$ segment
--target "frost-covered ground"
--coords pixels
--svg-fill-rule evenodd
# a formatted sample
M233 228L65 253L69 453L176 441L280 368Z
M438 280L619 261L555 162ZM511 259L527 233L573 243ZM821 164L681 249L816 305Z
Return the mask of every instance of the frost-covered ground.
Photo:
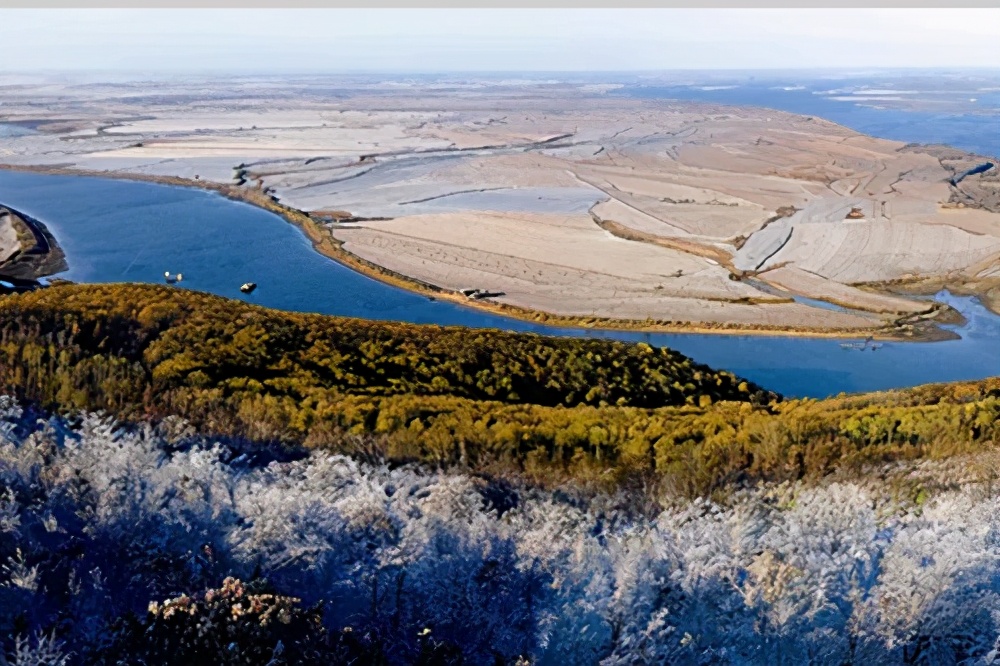
M128 431L94 415L71 422L27 413L5 398L0 405L0 640L13 664L97 662L128 611L143 617L150 602L219 586L225 576L266 577L279 593L301 598L303 606L325 600L324 623L333 632L348 627L383 644L388 663L413 663L427 639L457 645L468 663L595 664L797 664L992 663L1000 630L1000 503L991 483L997 468L994 458L912 469L908 478L947 488L896 501L886 479L737 491L724 504L668 502L655 511L623 511L623 498L526 489L461 474L367 464L316 451L273 455L253 446L203 441L179 423Z
M998 287L1000 247L999 177L995 168L950 186L949 179L988 159L948 148L919 146L862 135L801 107L802 116L773 109L799 97L800 85L767 86L733 105L656 98L656 87L582 84L570 80L503 83L486 76L474 80L374 81L351 77L307 76L250 79L246 77L76 85L56 81L1 87L0 165L93 172L110 176L179 177L269 193L286 205L325 220L358 218L348 224L329 222L329 231L345 250L373 264L450 291L473 287L499 293L498 302L562 316L818 330L876 329L928 304L858 289L857 284L931 277L984 294ZM851 103L825 100L830 96L884 101L885 86L800 92L831 114ZM729 280L747 270L791 293L851 307L851 312L780 299L748 282ZM735 85L666 89L679 96L734 89ZM895 113L873 127L893 133L910 120ZM991 116L983 116L969 131L988 136ZM935 121L939 127L956 125L951 117Z

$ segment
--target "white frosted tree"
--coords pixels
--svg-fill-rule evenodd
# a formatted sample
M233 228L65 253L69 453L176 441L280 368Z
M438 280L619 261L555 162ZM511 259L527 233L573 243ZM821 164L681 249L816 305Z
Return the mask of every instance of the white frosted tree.
M0 397L0 651L8 662L21 664L51 651L58 663L81 663L97 654L129 612L141 617L149 603L218 586L226 576L263 580L307 605L323 600L325 626L334 633L347 630L379 644L390 663L411 663L431 644L449 646L471 663L594 664L1000 664L1000 500L979 480L978 459L878 469L878 474L934 489L918 502L896 498L879 475L736 490L723 501L670 501L655 515L625 509L620 497L494 484L493 480L411 466L392 468L313 450L267 462L241 443L200 440L184 422L126 428L104 417L42 418Z

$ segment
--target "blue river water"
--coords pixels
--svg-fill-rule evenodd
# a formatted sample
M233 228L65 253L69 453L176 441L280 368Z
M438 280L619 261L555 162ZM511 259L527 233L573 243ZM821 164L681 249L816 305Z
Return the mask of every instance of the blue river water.
M376 319L505 329L555 335L585 335L668 346L711 366L729 370L789 396L821 397L842 392L856 392L1000 375L1000 320L973 299L938 295L964 313L969 323L960 329L961 340L932 343L887 343L876 351L842 349L839 340L769 336L660 334L552 328L491 315L448 302L432 300L370 279L316 253L302 232L272 213L201 190L155 184L75 176L57 176L0 171L0 201L44 222L64 247L70 268L61 277L80 282L163 282L163 271L184 273L183 287L246 300L274 308ZM251 296L242 296L238 287L248 280L260 284Z

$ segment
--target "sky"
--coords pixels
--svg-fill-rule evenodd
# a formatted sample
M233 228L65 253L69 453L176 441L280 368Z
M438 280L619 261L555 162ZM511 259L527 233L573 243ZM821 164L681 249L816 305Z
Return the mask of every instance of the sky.
M417 72L476 71L638 71L688 69L730 69L900 67L1000 67L1000 9L377 9L0 9L4 56L0 58L0 71L79 70L114 70L159 72L276 71L327 72L374 71Z

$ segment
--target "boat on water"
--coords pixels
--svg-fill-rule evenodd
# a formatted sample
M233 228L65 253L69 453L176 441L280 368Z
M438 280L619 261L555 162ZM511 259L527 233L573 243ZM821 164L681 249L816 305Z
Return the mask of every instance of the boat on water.
M179 282L183 280L183 276L180 272L175 275L171 275L170 271L165 271L164 275L165 281L169 284L173 284Z
M876 350L882 348L883 344L874 342L874 338L870 336L861 342L857 342L841 343L841 348L846 349L853 349L863 351L867 349Z
M248 282L241 285L240 289L242 293L248 294L252 293L257 287L256 283Z

